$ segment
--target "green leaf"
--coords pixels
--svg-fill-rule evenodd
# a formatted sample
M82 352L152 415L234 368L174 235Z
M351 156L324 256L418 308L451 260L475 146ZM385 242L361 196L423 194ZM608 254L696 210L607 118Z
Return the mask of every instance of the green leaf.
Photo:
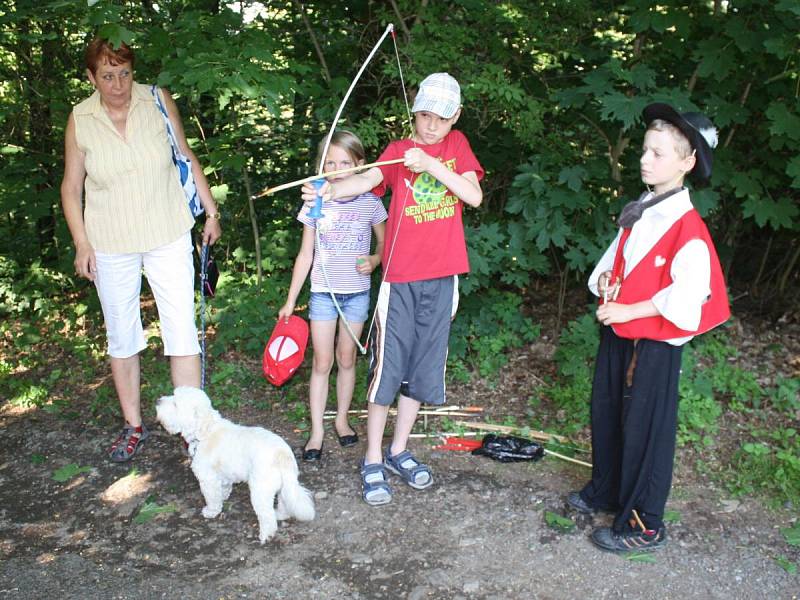
M643 64L638 64L629 70L629 77L630 83L640 90L649 90L656 86L656 72L651 68Z
M226 184L220 184L222 185L212 186L210 188L214 201L218 203L224 203L227 198L229 191L229 186Z
M46 462L46 457L41 454L35 453L31 455L30 459L31 463L38 465Z
M676 523L680 522L681 518L680 512L676 510L666 510L663 517L663 521L667 523Z
M794 219L800 212L795 202L786 196L775 201L768 198L759 198L750 196L742 203L742 212L744 217L753 217L760 228L768 224L775 230L783 228L788 229L794 229Z
M774 560L788 573L792 575L797 574L798 570L798 566L786 557L782 555L774 556Z
M62 483L67 481L79 474L92 471L90 466L84 466L80 467L75 463L70 463L53 472L52 479L58 482Z
M571 532L575 527L575 523L570 519L557 514L551 511L545 511L545 519L547 526L565 533Z
M780 529L780 531L787 543L793 546L800 546L800 521L793 526L794 527L788 528L784 528Z
M720 37L712 37L697 43L697 48L693 54L693 58L699 62L697 70L698 76L702 78L712 78L718 81L724 80L736 65L735 60L735 53L730 50L727 39Z
M789 160L786 170L786 174L794 178L790 185L794 188L800 188L800 155L798 155Z
M783 135L788 137L793 140L800 140L800 117L782 102L775 102L770 104L765 113L771 122L769 130L772 135L779 136Z
M129 45L132 44L135 34L131 31L120 25L115 23L108 23L98 28L98 36L108 40L114 49L118 49L121 45L122 41Z
M625 555L625 558L631 562L648 563L657 563L656 558L651 553L645 552L636 552Z
M763 46L767 52L774 55L779 59L783 60L794 52L793 46L789 39L778 37L766 39L763 43Z
M730 179L730 184L734 187L735 193L737 197L760 197L763 193L763 189L757 172L751 171L738 171L734 173Z
M633 31L637 33L645 31L650 27L651 17L649 9L645 8L646 9L640 9L630 15L629 23Z
M582 186L582 182L586 178L587 172L582 166L574 166L572 167L566 167L561 170L559 174L558 183L562 184L566 183L569 188L575 192L579 192Z
M797 0L780 0L775 6L775 10L782 11L791 12L800 17L800 4L798 4Z
M706 217L711 211L719 206L719 200L720 196L719 192L706 188L704 189L696 190L692 190L691 197L692 203L702 217Z
M146 501L135 518L133 520L134 523L139 524L145 523L153 519L157 514L176 512L178 508L171 504L160 506L154 502Z
M599 98L601 106L600 112L602 120L607 121L620 120L623 124L623 129L630 129L635 123L640 116L647 103L646 97L631 97L619 92L612 92L606 94Z

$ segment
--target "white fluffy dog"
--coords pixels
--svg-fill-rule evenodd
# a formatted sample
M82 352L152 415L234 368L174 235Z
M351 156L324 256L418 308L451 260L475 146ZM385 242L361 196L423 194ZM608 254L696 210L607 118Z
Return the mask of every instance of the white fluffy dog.
M198 480L206 505L201 512L205 518L215 518L221 511L225 500L229 497L234 483L248 482L252 505L258 517L260 529L259 539L262 544L273 536L277 529L277 521L292 517L302 521L312 520L316 514L310 492L299 484L297 462L288 444L277 435L263 428L240 426L224 418L213 408L207 395L200 389L189 387L177 387L173 395L160 398L157 403L157 418L170 434L180 433L189 445L192 457L191 468ZM273 507L278 495L277 510Z

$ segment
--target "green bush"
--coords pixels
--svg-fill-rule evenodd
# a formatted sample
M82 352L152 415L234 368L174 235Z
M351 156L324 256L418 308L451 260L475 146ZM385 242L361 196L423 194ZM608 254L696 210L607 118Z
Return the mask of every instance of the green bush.
M734 456L728 473L730 489L735 493L759 494L771 496L778 502L789 502L795 507L800 507L800 437L794 428L781 428L771 431L752 431L753 441L743 443Z
M595 357L599 341L599 333L600 327L592 311L572 321L563 329L559 338L559 344L554 356L556 362L558 377L543 390L543 394L550 399L557 411L556 418L563 432L572 433L588 425L591 393Z
M523 315L521 309L522 299L517 295L510 292L494 290L486 290L480 294L471 294L461 298L458 314L451 327L448 363L456 367L456 372L460 373L457 365L467 362L474 367L482 377L492 377L508 362L507 352L532 341L540 335L540 328L530 318Z

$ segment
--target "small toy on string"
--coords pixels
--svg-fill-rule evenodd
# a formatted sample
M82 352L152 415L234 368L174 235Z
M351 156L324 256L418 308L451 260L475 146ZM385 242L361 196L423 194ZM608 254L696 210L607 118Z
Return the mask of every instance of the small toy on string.
M325 178L318 178L311 182L316 191L316 197L314 205L309 210L308 217L314 219L320 219L324 217L322 210L322 197L320 193L321 187L325 184L326 180Z

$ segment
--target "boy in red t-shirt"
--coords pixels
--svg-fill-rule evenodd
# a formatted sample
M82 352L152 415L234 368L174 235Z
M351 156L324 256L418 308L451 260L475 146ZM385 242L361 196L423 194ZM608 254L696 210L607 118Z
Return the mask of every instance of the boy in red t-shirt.
M413 138L390 142L378 162L403 157L404 163L375 167L334 184L326 184L319 190L325 201L350 197L372 190L380 197L390 187L392 191L383 257L384 279L378 297L368 379L368 448L361 467L362 497L370 506L391 502L392 492L387 479L387 470L397 474L414 489L424 489L433 484L433 478L430 468L416 460L406 447L421 404L442 405L445 401L445 371L450 324L458 305L457 276L469 270L462 218L463 203L478 208L483 198L479 182L484 173L465 136L453 128L461 113L460 86L448 73L434 73L423 80L413 106L415 132ZM392 442L383 453L382 442L389 409L399 391L397 415ZM317 194L308 183L303 189L303 200L313 201Z
M647 127L640 161L641 177L649 190L625 206L619 218L620 231L589 278L589 289L602 299L595 316L603 325L592 387L591 408L593 470L591 479L581 490L569 493L566 503L583 514L603 510L616 513L611 527L595 528L590 539L602 550L621 553L661 548L667 541L663 515L671 484L676 434L682 346L694 337L726 321L729 315L728 297L716 250L706 227L691 202L689 190L682 185L688 173L700 184L707 182L712 172L712 152L718 135L712 123L700 113L679 113L667 104L655 103L644 108L643 117Z

